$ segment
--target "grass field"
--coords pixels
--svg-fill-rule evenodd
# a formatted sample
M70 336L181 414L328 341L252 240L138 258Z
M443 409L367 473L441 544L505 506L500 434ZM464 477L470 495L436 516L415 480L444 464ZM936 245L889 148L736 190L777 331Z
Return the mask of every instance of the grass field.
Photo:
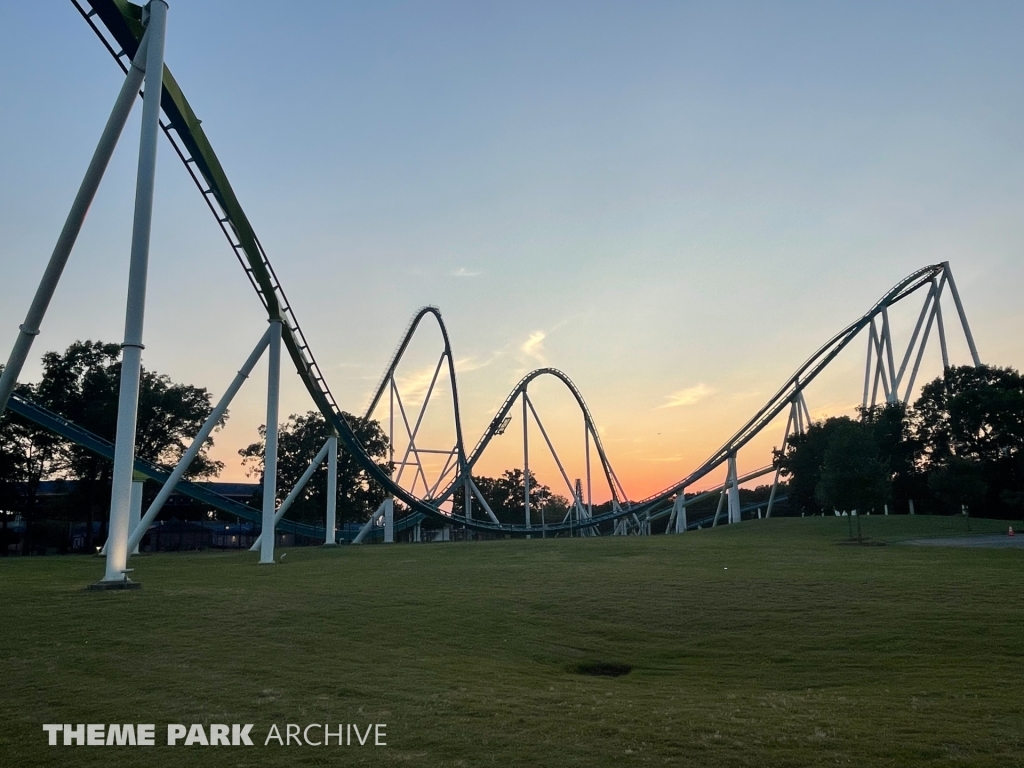
M294 549L280 565L257 567L249 553L144 555L132 561L143 590L118 594L82 591L103 572L99 560L83 557L0 559L0 765L254 765L565 766L629 765L758 766L1024 766L1024 551L893 545L908 538L963 532L962 518L864 517L864 534L888 546L844 546L846 520L829 518L760 521L674 536ZM255 747L234 749L186 747L110 748L47 747L43 722L156 724L159 745L167 723L254 723ZM271 723L387 723L387 748L262 746ZM590 677L574 671L584 662L628 663L634 671L622 677ZM973 520L973 530L1005 530L1005 523Z

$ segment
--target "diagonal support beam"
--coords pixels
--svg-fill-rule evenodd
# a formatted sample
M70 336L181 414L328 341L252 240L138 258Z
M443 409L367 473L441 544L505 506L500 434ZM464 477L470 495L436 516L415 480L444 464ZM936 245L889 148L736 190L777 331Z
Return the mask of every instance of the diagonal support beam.
M321 464L328 455L331 445L332 438L329 438L311 462L286 498L274 514L273 525L274 529L298 497ZM262 545L263 533L262 531L251 546L250 551L259 551Z
M128 543L128 551L133 553L136 548L170 496L184 476L206 441L218 424L235 396L259 360L269 344L272 329L268 328L239 371L207 419L140 521L131 532Z
M77 239L131 111L145 75L149 36L147 31L126 75L119 93L40 282L7 363L0 378L0 416L4 412L28 356Z

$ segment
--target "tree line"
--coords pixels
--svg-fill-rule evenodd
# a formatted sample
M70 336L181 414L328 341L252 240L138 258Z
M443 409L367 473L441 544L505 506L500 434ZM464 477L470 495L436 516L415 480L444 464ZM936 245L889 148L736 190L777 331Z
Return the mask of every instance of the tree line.
M1024 377L1012 367L965 366L947 368L943 375L926 384L913 405L898 402L860 410L855 418L839 416L812 423L805 433L791 436L784 447L775 452L775 463L788 483L789 508L797 514L832 514L833 510L881 513L885 508L900 513L961 514L1018 520L1024 513Z

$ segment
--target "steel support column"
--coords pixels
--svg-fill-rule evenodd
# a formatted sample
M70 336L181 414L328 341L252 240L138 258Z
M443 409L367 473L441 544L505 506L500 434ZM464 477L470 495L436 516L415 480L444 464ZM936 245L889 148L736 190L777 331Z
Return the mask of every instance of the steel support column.
M525 528L531 528L530 504L530 486L529 469L528 446L528 407L525 388L522 393L523 403L522 409L523 423L524 471L524 504Z
M260 564L270 564L274 562L276 497L277 493L277 464L281 347L283 326L281 320L270 320L268 372L268 386L264 465Z
M150 0L147 32L149 39L146 56L146 71L129 276L124 342L122 346L122 357L109 523L108 548L103 582L123 581L127 564L132 480L134 468L137 413L140 387L145 301L155 181L167 5L163 0Z
M328 438L328 467L326 512L325 545L331 546L336 545L337 539L336 509L337 503L338 441L338 437L335 433Z
M943 262L944 274L948 281L954 301L961 323L972 357L975 367L981 366L981 362L973 336L969 326L959 293L952 275L950 267L948 262Z
M391 497L387 497L384 502L384 544L394 543L394 499Z
M741 522L741 511L739 495L738 475L735 454L728 458L728 473L729 477L728 494L728 500L729 524Z

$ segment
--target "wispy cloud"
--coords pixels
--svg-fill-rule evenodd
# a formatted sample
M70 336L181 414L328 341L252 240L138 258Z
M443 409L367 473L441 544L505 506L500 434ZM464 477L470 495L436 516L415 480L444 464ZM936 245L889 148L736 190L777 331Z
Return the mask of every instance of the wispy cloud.
M473 357L468 357L456 359L454 364L457 374L470 372L481 369L490 365L495 360L495 355L485 360L481 360Z
M398 376L398 386L402 400L406 406L417 406L423 403L435 371L435 364L430 366ZM441 391L446 391L448 387L448 376L443 368L435 384L432 394L432 399Z
M544 354L543 343L547 335L544 331L534 331L520 348L522 352L542 363L546 362Z
M694 386L680 390L666 396L667 402L655 409L660 409L692 405L715 393L715 390L701 383Z
M475 277L480 275L483 273L480 271L475 271L469 270L464 267L460 267L454 271L450 274L455 277Z

